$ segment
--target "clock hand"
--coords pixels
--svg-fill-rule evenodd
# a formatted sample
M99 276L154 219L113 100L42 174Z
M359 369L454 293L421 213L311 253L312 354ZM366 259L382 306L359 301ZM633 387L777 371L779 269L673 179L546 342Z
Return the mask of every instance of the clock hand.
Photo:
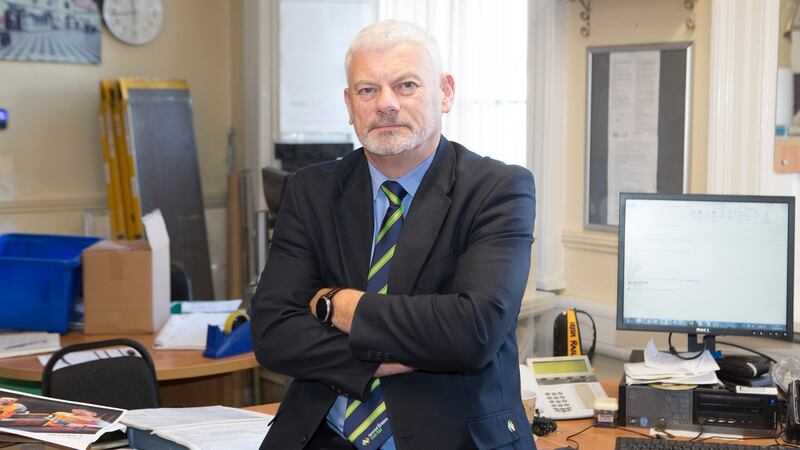
M133 23L134 27L136 24L136 18L138 14L136 6L138 1L134 0L130 0L131 14L129 14L133 16Z
M120 12L110 11L110 15L115 16L120 16L135 15L138 13L134 10L129 10L131 11L122 11Z

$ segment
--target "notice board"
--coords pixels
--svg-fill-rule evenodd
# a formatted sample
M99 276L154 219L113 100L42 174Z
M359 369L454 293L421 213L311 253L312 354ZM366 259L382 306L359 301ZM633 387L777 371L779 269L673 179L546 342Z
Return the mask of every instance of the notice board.
M587 82L585 227L590 229L615 231L618 223L619 192L644 192L677 193L686 192L688 183L688 148L689 140L692 45L689 41L674 43L634 45L606 47L591 47L587 49Z

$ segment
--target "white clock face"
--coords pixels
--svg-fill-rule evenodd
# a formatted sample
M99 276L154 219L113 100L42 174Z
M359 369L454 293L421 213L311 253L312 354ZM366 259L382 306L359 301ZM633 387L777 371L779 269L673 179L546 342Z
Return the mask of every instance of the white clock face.
M120 40L126 43L134 45L143 45L154 39L160 31L163 21L163 12L161 0L103 0L103 17L106 25L111 33Z

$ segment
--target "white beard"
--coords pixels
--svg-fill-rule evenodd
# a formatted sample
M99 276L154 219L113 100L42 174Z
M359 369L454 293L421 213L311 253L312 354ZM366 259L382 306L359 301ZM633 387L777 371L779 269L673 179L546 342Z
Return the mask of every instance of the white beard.
M358 136L366 150L373 154L381 156L397 155L407 151L416 147L422 142L424 134L420 132L415 133L413 129L408 129L408 132L398 131L385 131L373 134L365 133L364 136Z

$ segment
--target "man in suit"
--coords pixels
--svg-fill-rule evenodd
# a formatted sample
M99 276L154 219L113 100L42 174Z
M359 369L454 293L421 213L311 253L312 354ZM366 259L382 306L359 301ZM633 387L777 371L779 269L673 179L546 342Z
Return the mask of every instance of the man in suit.
M267 263L252 304L254 350L260 363L267 369L293 377L262 449L340 448L381 449L535 449L521 402L515 328L529 269L535 207L533 178L529 170L481 157L441 136L442 115L451 109L454 95L454 77L443 72L436 44L421 28L401 22L384 21L363 29L350 46L345 62L348 84L343 94L351 122L363 147L336 161L311 166L297 172L287 183Z

